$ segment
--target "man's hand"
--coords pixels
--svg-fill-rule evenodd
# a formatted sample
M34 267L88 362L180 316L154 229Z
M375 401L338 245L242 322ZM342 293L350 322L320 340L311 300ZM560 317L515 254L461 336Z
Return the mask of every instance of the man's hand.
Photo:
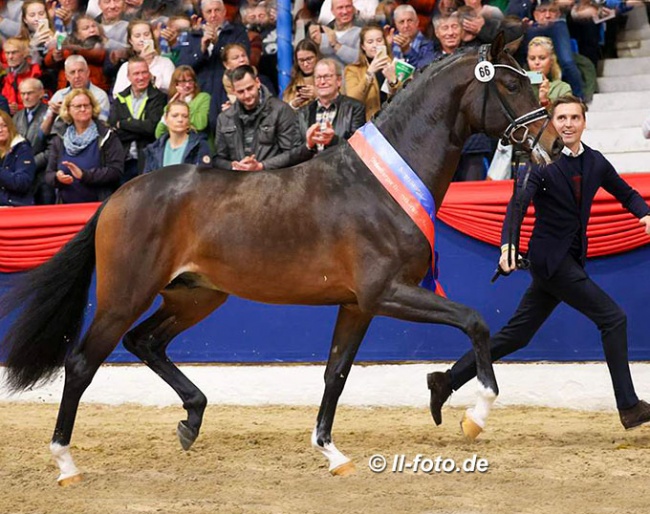
M397 44L400 48L403 54L407 53L410 48L411 44L411 40L409 37L402 34L395 34L393 37L393 42Z
M501 251L501 255L499 261L499 266L504 273L510 273L516 269L518 260L521 259L521 256L515 254L515 246L506 244L502 246Z
M308 128L306 135L306 143L308 148L313 149L317 145L327 146L332 140L335 134L332 126L330 122L327 122L324 128L317 123L315 123Z
M645 227L645 231L647 235L650 235L650 214L645 216L639 220L639 223L644 225Z
M316 45L320 46L322 40L322 36L320 30L320 25L311 24L309 28L309 37L313 40Z
M264 169L263 164L255 159L255 155L250 155L239 161L232 161L232 169L240 171L260 171Z
M54 102L50 101L48 105L49 109L56 115L58 115L60 111L60 109L62 105L62 101Z

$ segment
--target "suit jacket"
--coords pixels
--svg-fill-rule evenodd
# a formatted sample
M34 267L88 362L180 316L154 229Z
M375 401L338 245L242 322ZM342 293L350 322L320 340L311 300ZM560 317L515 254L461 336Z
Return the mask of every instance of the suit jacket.
M334 101L337 105L337 110L333 125L335 135L328 147L338 144L342 139L347 140L359 128L365 124L365 106L360 102L347 96L339 94ZM316 122L316 116L318 100L312 102L298 111L299 129L301 142L305 142L307 129Z
M37 173L44 171L48 161L47 150L47 143L46 136L40 131L40 126L47 112L48 106L42 102L36 107L32 121L29 125L27 121L26 109L19 110L13 117L14 123L18 132L31 144L34 156Z
M531 199L535 207L535 223L529 246L529 258L533 269L540 277L548 279L555 273L570 249L576 233L580 235L582 242L581 262L583 267L586 259L587 245L586 231L594 197L601 186L616 198L630 213L640 218L650 213L650 208L641 196L624 181L601 153L583 145L581 191L581 203L576 202L573 183L568 170L570 157L563 155L555 162L546 166L534 166L524 187L525 174L520 174L518 194L510 201L502 233L502 244L508 243L509 223L513 211L517 230Z

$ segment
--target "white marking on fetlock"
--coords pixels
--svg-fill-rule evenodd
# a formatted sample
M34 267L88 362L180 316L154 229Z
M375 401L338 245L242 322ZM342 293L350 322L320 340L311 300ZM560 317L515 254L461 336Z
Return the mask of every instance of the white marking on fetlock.
M50 443L50 450L60 470L60 475L57 479L59 482L68 478L79 475L80 473L74 463L69 449L69 445L63 446L58 443Z
M469 418L482 428L485 428L491 408L497 396L495 392L490 388L485 386L480 382L478 383L477 400L475 407L467 409L466 413Z
M312 446L320 451L328 460L330 464L329 469L330 472L335 469L351 461L351 460L339 451L336 447L333 442L325 444L324 446L319 445L317 441L317 429L315 428L312 433L311 440Z

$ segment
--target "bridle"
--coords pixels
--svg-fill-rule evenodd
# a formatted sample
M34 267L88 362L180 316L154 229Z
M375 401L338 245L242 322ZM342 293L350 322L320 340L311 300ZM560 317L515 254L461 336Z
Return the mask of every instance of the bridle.
M485 82L486 86L483 102L482 117L482 126L485 127L488 98L491 92L495 95L503 113L509 122L508 126L504 131L501 137L502 144L515 144L524 145L527 141L530 142L530 150L532 151L537 145L540 139L547 127L550 121L550 117L547 110L543 107L536 109L518 117L507 102L505 102L495 83L494 77ZM491 64L495 71L499 68L508 70L527 78L526 73L521 69L505 64ZM490 48L490 44L485 44L480 47L478 64L485 62L489 62L488 55ZM530 134L529 125L540 120L544 120L542 128L534 137Z

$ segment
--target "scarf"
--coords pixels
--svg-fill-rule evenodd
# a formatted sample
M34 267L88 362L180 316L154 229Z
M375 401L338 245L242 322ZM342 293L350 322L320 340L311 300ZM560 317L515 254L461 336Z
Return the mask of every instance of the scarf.
M97 139L99 135L96 123L92 121L88 128L81 134L77 133L74 125L70 125L66 130L63 139L65 149L69 156L75 156L82 152L85 148Z

